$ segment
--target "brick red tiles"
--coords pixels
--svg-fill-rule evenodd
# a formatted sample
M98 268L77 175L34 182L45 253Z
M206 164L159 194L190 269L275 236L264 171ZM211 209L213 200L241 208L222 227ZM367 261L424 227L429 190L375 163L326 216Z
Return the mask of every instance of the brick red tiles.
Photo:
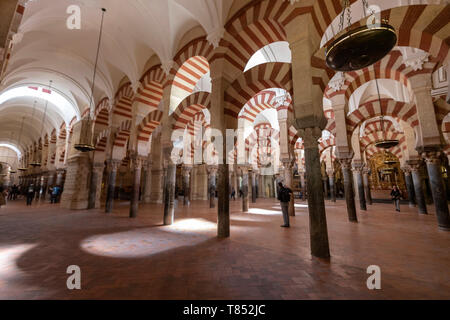
M332 258L329 262L311 258L309 251L308 212L304 202L297 202L296 217L291 219L291 229L279 228L282 222L279 205L273 200L259 200L256 205L251 204L251 213L240 213L240 201L231 201L231 239L216 239L216 213L207 202L196 201L188 209L180 205L176 210L176 223L172 226L162 226L162 207L158 205L141 206L138 219L128 219L128 203L117 203L113 215L105 215L102 210L71 211L47 204L41 204L28 208L21 202L11 203L0 209L0 298L7 299L263 299L450 299L450 233L438 230L434 213L427 216L417 214L416 209L403 206L401 213L396 213L392 205L374 204L365 212L358 212L359 224L348 223L344 201L327 202L327 217ZM70 291L66 288L66 268L71 264L79 265L82 273L82 290ZM369 291L366 287L366 267L372 264L380 265L382 274L380 291Z

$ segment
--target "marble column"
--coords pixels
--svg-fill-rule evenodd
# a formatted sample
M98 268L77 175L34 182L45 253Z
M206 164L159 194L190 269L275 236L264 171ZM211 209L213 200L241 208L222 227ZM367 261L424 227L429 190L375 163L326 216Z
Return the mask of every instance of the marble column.
M45 199L46 195L47 188L48 182L48 172L42 172L41 183L40 187L39 198Z
M351 169L351 158L344 158L339 160L340 162L344 180L344 190L347 208L348 218L350 222L357 222L356 208L355 203L353 187L353 177Z
M425 159L433 198L433 201L435 206L437 219L439 228L443 230L450 231L450 219L447 199L445 190L444 183L441 171L441 159L440 161L441 152L437 151L428 151L422 153L422 157Z
M242 211L244 212L248 212L249 207L248 188L248 167L244 166L241 167L242 177L242 190L243 194L242 201Z
M312 128L300 129L298 131L304 142L304 148L305 166L308 173L307 185L310 237L311 255L322 258L329 258L330 254L328 236L324 196L322 192L316 192L322 188L320 157L318 145L318 140L322 135L322 130L317 127Z
M92 167L91 176L89 196L88 209L100 208L101 205L100 202L101 191L103 175L104 167L104 163L100 162L96 163L93 163Z
M55 179L56 171L49 171L48 176L48 180L47 184L48 188L53 187L55 182Z
M120 166L121 162L120 160L109 160L107 161L108 171L108 184L106 201L105 208L105 213L111 213L113 209L114 198L115 188L116 179L118 167Z
M284 182L285 184L288 188L293 189L293 178L292 165L292 161L288 159L282 160L282 161L284 169ZM288 210L289 216L295 216L295 200L293 194L291 194Z
M257 172L253 171L252 171L251 175L252 179L252 203L256 203L257 195Z
M412 177L411 173L411 169L408 167L403 167L402 170L404 172L405 176L405 182L407 190L409 203L409 207L415 207L416 203L415 201L415 197L414 186Z
M56 181L56 185L60 187L64 186L63 185L64 170L65 171L64 169L57 169L56 174L57 174Z
M367 204L372 205L371 189L370 185L369 174L370 169L365 166L362 171L363 177L364 190L366 202Z
M332 202L336 202L336 195L335 184L334 171L330 170L327 170L328 180L329 178L330 190L330 198Z
M214 165L209 165L207 166L208 178L208 186L209 194L210 208L215 208L216 192L216 179L218 167Z
M419 169L420 167L419 163L413 163L409 164L410 168L411 168L411 172L414 188L415 199L417 203L419 213L422 214L427 214L427 209L423 192L422 183L422 181Z
M176 172L176 168L175 164L170 163L167 168L166 178L164 184L165 184L164 193L164 225L169 225L173 224L174 220L174 209L175 190Z
M143 202L146 204L151 203L152 185L152 162L151 160L147 160L146 163L145 162L147 168L145 178L145 182L144 197Z
M131 164L133 172L133 183L131 197L129 215L130 218L134 218L137 217L138 211L141 176L142 165L144 164L144 159L136 154L135 154L130 157L131 161Z
M355 175L358 191L358 196L361 210L367 210L365 195L365 192L363 180L363 174L362 172L364 168L364 164L362 163L354 163L353 166L354 166L353 171Z
M299 172L301 187L303 194L303 199L306 200L307 198L307 191L305 179L305 173L306 172L300 171Z
M328 184L328 177L326 176L324 177L322 177L323 185L324 198L327 199L329 199Z
M184 193L183 205L188 206L190 205L190 177L192 170L192 166L190 165L184 165L182 169L183 181L183 195Z

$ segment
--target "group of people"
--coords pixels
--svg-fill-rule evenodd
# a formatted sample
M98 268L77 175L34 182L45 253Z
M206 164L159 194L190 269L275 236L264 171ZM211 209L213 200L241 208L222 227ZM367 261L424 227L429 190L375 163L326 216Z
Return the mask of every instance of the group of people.
M17 200L21 194L26 198L26 202L27 206L32 205L33 200L40 197L42 191L45 199L46 189L40 190L42 189L38 186L33 185L35 184L31 184L27 187L20 187L16 185L11 186L7 189L0 185L0 207L6 205L6 201ZM50 202L53 204L58 202L62 191L60 186L52 186L54 187L49 187L48 192L50 196Z

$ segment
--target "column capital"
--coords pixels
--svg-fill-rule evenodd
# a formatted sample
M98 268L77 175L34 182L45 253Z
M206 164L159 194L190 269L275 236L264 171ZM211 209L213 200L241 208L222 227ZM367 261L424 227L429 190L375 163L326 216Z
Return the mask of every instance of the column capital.
M420 161L414 160L410 160L406 162L408 163L407 164L410 169L411 172L415 172L419 171L420 165L421 164Z
M313 127L309 128L297 129L297 133L303 140L304 147L305 149L318 148L318 140L322 135L322 130L318 127Z
M334 177L334 170L326 170L326 173L329 178Z
M352 158L341 158L337 160L341 163L341 167L345 169L351 169L352 165Z
M247 174L249 172L250 166L246 165L239 165L239 167L238 167L242 174Z
M358 161L353 161L352 163L352 167L353 171L357 171L361 173L363 172L365 166L364 162L357 160Z
M119 160L113 159L109 159L108 161L107 159L107 164L110 169L117 170L121 163L121 161Z
M186 165L186 164L182 166L182 175L185 176L189 176L190 172L192 171L193 167L192 165Z
M214 176L215 175L216 175L218 168L218 166L216 165L208 165L207 164L206 169L208 173L209 174Z
M442 152L440 151L425 151L421 153L422 158L424 158L427 164L440 164L441 160L440 159L441 154L442 156Z
M404 173L407 176L411 175L411 167L408 165L404 165L406 166L401 167L401 169Z

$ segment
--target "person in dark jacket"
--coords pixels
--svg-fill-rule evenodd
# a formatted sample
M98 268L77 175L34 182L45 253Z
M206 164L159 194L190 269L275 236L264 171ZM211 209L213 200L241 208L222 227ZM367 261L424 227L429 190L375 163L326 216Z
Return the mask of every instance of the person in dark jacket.
M392 199L394 202L396 207L396 211L400 212L400 202L401 194L397 186L395 184L392 190L390 196L391 194Z
M290 227L289 218L288 208L289 206L290 198L293 193L291 189L284 186L282 182L279 182L278 185L279 186L278 191L278 196L277 198L280 202L280 204L282 211L284 223L281 227L286 227L286 228Z

